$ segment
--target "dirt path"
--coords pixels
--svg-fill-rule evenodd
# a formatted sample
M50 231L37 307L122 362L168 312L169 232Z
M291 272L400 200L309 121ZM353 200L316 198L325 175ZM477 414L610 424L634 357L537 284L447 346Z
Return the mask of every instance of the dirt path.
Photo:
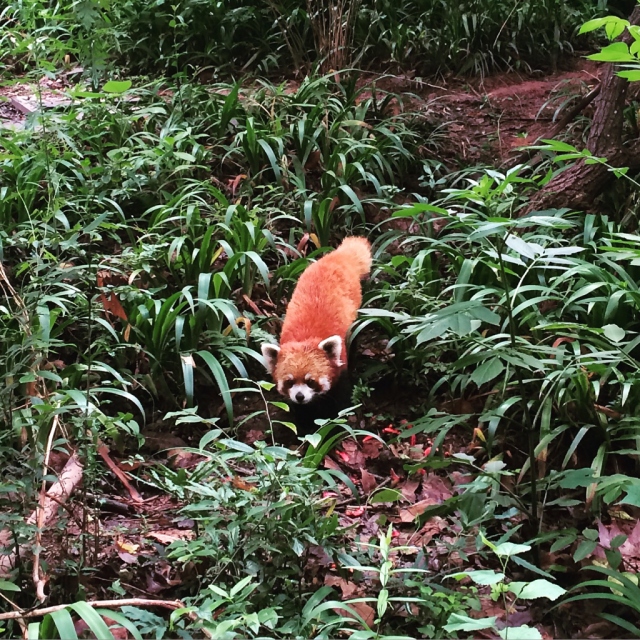
M534 78L515 73L506 73L463 84L455 81L447 87L430 87L428 91L419 93L427 100L422 109L445 130L447 155L454 155L465 164L489 162L495 165L505 161L516 148L532 143L549 130L553 122L558 120L566 105L571 105L594 86L598 79L598 67L595 63L584 60L574 60L575 66L572 70Z

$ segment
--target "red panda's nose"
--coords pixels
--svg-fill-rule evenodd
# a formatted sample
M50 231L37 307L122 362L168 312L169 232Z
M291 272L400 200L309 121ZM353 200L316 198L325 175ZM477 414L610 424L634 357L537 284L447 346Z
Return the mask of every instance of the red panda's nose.
M296 395L296 401L301 404L304 399L304 395L302 392L298 392Z

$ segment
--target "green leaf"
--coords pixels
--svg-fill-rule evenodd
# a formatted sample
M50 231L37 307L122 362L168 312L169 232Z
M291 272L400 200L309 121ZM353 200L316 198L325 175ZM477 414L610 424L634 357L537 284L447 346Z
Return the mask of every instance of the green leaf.
M83 601L82 601L69 605L69 608L73 609L87 624L94 635L101 640L114 640L112 633L100 615L89 605Z
M371 496L370 500L370 504L390 502L394 502L402 497L402 493L394 489L382 489Z
M544 579L537 579L527 583L518 583L514 582L509 585L509 590L516 594L516 596L522 599L531 599L546 598L551 600L555 600L566 593L566 590L559 586Z
M579 31L579 34L587 33L595 30L603 26L607 23L607 17L601 17L603 18L598 18L590 20L583 24Z
M620 504L627 504L635 506L640 507L640 484L635 483L625 487L626 495L620 500Z
M60 638L71 640L77 640L78 638L71 615L67 609L57 610L49 614L53 620L58 631Z
M631 82L640 81L640 70L625 70L618 72L618 76L626 79Z
M484 586L496 584L504 580L505 576L503 573L492 571L494 570L479 570L475 571L469 571L458 575L467 576L476 584Z
M509 542L505 542L496 546L494 553L499 556L509 557L527 552L531 549L530 545L517 544Z
M483 362L479 367L475 369L471 376L471 381L473 382L479 387L497 378L504 371L504 364L499 358L493 357Z
M547 146L546 148L553 151L564 152L571 152L575 153L580 154L580 151L575 147L567 143L561 141L550 139L544 139L542 140Z
M558 483L561 488L568 489L575 489L579 487L589 487L594 481L593 470L589 468L583 468L581 469L576 469L566 472L565 475Z
M574 562L579 562L591 554L597 548L597 543L593 541L589 540L583 540L579 545L573 555Z
M598 53L590 55L587 57L593 60L607 62L632 62L636 61L636 58L630 54L628 45L623 42L615 42L605 47Z
M204 450L208 444L219 437L223 432L219 429L213 429L205 434L200 440L198 447L200 450Z
M40 630L41 622L35 622L33 623L29 623L27 630L27 640L40 640Z
M498 631L498 635L504 640L542 640L543 637L537 628L524 625L517 627L508 627Z
M195 163L196 159L193 155L185 152L177 151L173 153L176 157L186 162L191 163Z
M320 444L322 440L322 436L318 433L314 433L314 434L305 435L304 440L307 441L313 448L317 448L319 444Z
M445 216L449 215L447 210L436 206L424 203L417 203L413 205L405 207L393 213L391 217L411 217L419 215L426 212L437 213Z
M521 256L532 260L536 258L536 256L542 253L542 249L539 245L526 242L521 238L510 234L505 241L508 247L512 249Z
M128 90L132 86L132 82L129 80L124 81L109 81L102 87L102 91L106 93L120 94Z
M601 612L600 616L605 619L623 628L629 632L636 637L640 637L640 629L634 625L630 622L612 614L602 613Z
M240 592L246 586L252 581L253 577L252 575L248 575L235 585L232 588L230 592L230 598L232 598Z
M625 331L617 325L613 324L603 325L603 330L604 334L607 338L613 342L617 343L624 339L625 335Z
M0 591L5 591L20 592L21 588L17 585L11 582L4 580L0 580Z
M201 350L196 353L206 362L218 385L219 390L223 400L230 424L233 424L233 411L232 398L231 394L224 370L219 362L212 354L205 350Z
M625 20L609 20L605 26L605 31L609 40L613 40L622 34L627 26L629 26L629 22Z
M364 216L364 210L361 201L351 187L347 185L342 185L338 188L344 192L354 205L359 213Z
M448 623L443 627L445 631L449 632L458 631L470 632L493 628L497 618L496 616L477 619L473 619L467 616L455 613L452 613L448 619Z
M377 609L378 617L382 618L387 609L389 597L389 593L387 589L382 589L379 594L377 600Z

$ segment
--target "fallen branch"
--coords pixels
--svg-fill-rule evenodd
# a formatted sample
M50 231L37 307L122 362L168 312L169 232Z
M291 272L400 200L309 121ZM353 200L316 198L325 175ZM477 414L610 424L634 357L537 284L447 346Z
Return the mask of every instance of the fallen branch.
M105 608L116 608L124 606L156 606L173 610L185 607L184 603L179 600L157 600L142 598L130 598L128 599L115 600L89 601L85 602L90 606L96 608L100 607ZM9 620L21 618L25 618L41 617L65 609L70 605L64 604L60 604L33 610L25 611L16 611L0 613L0 620Z
M86 601L86 604L94 608L119 608L124 606L149 607L159 607L174 610L187 607L181 600L156 600L144 598L128 598L130 599ZM17 620L44 616L65 609L70 605L64 604L25 611L16 611L0 613L0 620ZM205 628L199 630L208 638L213 638L213 634ZM192 621L197 621L197 616L193 611L187 614Z
M35 543L33 549L33 563L32 574L34 585L36 589L36 596L41 603L45 601L44 587L46 583L46 577L41 574L40 557L43 527L44 529L45 507L47 498L46 483L47 472L49 465L50 455L59 421L59 415L56 414L53 419L47 441L43 463L42 476L42 483L37 506L35 513L36 529L35 536Z
M136 488L131 485L125 472L121 470L111 458L109 448L99 439L97 449L100 456L109 468L125 487L129 493L132 499L135 503L140 504L144 502L144 500Z
M27 524L36 525L43 528L52 522L57 512L57 507L60 502L66 502L83 478L83 467L75 452L67 462L58 479L49 489L42 504L27 518ZM8 555L0 557L0 576L6 577L14 566L18 557L27 551L31 545L27 542ZM7 530L0 532L0 544L6 547L7 541L11 539L12 533Z

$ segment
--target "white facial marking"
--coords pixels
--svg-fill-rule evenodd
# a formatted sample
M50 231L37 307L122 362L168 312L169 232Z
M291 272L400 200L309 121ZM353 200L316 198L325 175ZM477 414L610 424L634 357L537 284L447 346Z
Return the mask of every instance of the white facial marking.
M318 381L323 391L325 392L329 391L330 387L330 383L328 378L324 376L323 376Z
M291 374L287 374L282 380L278 381L277 386L277 388L278 392L283 393L285 383L289 381L293 380L293 376Z
M297 404L306 404L310 402L314 397L315 393L308 385L304 384L294 384L289 391L290 400Z

